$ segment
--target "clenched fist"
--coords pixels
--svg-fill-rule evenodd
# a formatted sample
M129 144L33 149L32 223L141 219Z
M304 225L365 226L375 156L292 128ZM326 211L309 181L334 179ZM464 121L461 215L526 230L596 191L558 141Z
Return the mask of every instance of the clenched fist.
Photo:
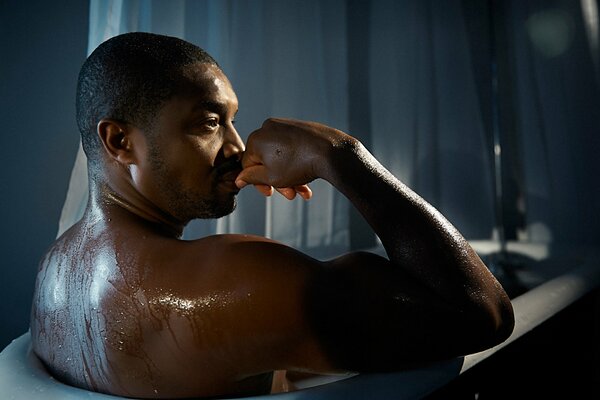
M237 186L241 188L249 184L253 184L264 194L268 196L272 194L274 188L288 199L293 199L297 194L308 200L313 195L307 184L325 175L329 167L331 154L334 149L346 143L356 141L352 137L338 130L318 123L284 119L271 119L265 120L263 126L250 134L242 160L243 171L239 174L236 180Z

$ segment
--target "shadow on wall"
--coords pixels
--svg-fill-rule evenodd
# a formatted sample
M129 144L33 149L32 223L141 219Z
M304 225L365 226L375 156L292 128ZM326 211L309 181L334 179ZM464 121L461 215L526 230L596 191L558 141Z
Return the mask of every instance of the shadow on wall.
M44 251L55 238L58 222L79 140L79 135L75 119L74 97L78 71L86 56L88 25L88 1L70 0L60 2L5 0L0 2L0 47L2 54L0 65L0 124L2 131L0 138L0 189L2 193L0 200L1 219L0 230L2 257L0 264L0 281L3 287L0 293L0 348L4 348L13 339L27 331L33 286L39 260Z

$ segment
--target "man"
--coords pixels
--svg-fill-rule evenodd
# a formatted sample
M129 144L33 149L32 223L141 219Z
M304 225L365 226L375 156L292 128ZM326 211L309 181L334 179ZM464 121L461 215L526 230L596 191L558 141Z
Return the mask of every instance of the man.
M269 393L275 369L326 374L397 370L434 360L445 359L485 349L507 339L513 328L512 306L506 294L459 232L435 209L384 169L355 138L330 127L311 122L271 119L250 135L245 148L233 125L239 103L229 81L213 59L197 47L176 38L134 32L110 39L97 48L81 68L77 98L78 121L89 166L90 200L83 218L52 245L42 260L36 286L31 325L33 349L55 377L67 383L92 390L130 397L196 397ZM390 259L363 252L351 253L326 262L315 260L289 247L266 238L243 235L216 235L193 241L180 240L184 226L193 218L218 218L233 211L238 190L252 184L268 196L276 189L291 200L297 194L310 199L309 182L324 178L351 200L383 242Z

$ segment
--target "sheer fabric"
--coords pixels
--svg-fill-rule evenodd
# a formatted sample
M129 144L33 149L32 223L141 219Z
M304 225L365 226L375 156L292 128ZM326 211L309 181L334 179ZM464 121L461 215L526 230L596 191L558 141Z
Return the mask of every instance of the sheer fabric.
M561 243L600 243L600 234L597 225L600 220L600 187L598 183L600 140L600 95L594 61L599 56L598 49L592 45L598 42L598 24L597 1L594 9L595 31L586 33L582 10L588 1L552 1L544 4L513 4L510 48L514 58L515 78L515 108L519 117L516 129L519 135L523 168L523 185L530 238ZM549 31L549 26L562 27Z
M148 31L181 37L198 45L214 56L230 79L240 100L237 128L244 139L270 115L319 121L358 136L385 166L444 213L470 239L489 239L497 226L512 217L522 239L542 241L597 241L600 237L591 220L598 220L599 187L588 180L598 169L595 155L599 149L598 87L591 50L595 31L584 24L579 2L547 2L533 6L528 2L508 1L499 8L480 1L385 0L368 2L348 0L264 1L157 1L91 0L89 51L109 37L129 31ZM350 206L345 198L322 180L311 184L316 196L309 202L285 200L277 196L266 200L249 188L242 191L234 214L215 221L193 221L185 231L186 239L222 232L253 233L273 237L316 256L332 255L349 249L351 235L361 235L350 228ZM553 10L566 17L569 30L565 48L558 54L545 54L535 42L535 17ZM63 231L80 217L87 199L85 160L80 148L58 230ZM495 212L497 179L494 160L501 149L504 154L503 181L514 194L502 200L515 214L500 220ZM511 78L510 90L498 91L494 86L497 57L502 57ZM509 126L498 123L498 95L509 107L514 122ZM493 132L499 132L505 138L495 147Z

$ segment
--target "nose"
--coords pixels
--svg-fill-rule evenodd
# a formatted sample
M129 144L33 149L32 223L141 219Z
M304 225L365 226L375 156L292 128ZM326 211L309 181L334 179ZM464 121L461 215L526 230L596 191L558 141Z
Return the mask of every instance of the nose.
M234 157L239 160L240 160L245 150L245 146L241 138L232 124L229 130L228 128L225 135L222 149L223 153L223 156L227 159Z

